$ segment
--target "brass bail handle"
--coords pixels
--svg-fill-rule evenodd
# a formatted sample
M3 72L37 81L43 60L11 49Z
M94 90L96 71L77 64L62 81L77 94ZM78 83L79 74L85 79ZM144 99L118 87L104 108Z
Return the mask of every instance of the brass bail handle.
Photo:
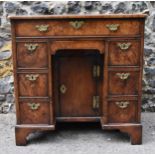
M47 32L49 28L49 25L36 25L35 27L38 31L43 32Z
M28 80L34 82L32 81L36 81L39 76L39 74L28 74L24 76L28 79Z
M125 51L130 48L131 44L132 43L118 43L117 45L120 49Z
M71 21L69 22L71 26L75 29L79 29L83 26L85 22L83 21Z
M25 46L27 49L29 54L31 54L37 49L38 45L39 44L30 44L32 43L28 44L26 42Z
M116 73L117 76L122 80L127 80L129 78L130 74L131 73Z
M118 24L107 24L106 26L109 30L113 32L117 31L120 25Z
M124 109L128 107L129 103L128 101L123 101L119 102L116 102L116 104L119 108Z
M40 107L40 103L28 103L28 107L29 106L31 110L36 110Z

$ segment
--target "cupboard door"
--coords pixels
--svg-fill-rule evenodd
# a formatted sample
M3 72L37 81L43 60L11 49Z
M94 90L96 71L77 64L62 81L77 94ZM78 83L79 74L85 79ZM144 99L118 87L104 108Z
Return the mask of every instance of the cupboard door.
M98 94L99 94L98 80L101 80L100 77L94 77L93 70L93 66L96 64L100 65L98 59L98 55L96 54L91 54L87 55L86 53L84 54L63 54L57 57L55 61L57 63L57 67L55 70L58 68L57 76L58 80L57 81L57 85L59 100L56 109L57 107L57 115L63 117L81 117L98 116L99 114L100 105L98 104L100 101ZM96 106L93 100L96 100L97 97Z

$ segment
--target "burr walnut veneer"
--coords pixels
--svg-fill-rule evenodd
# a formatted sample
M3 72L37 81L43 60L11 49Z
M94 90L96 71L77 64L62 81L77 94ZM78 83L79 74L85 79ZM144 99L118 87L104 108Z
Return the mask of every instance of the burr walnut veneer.
M50 130L55 130L55 126L57 122L100 122L103 129L115 129L130 134L132 144L142 144L142 126L140 122L142 72L143 59L144 25L145 15L140 14L128 15L84 15L76 16L72 15L64 16L10 16L12 29L12 44L14 64L14 79L16 103L17 124L15 128L16 142L17 145L26 145L26 138L31 132Z

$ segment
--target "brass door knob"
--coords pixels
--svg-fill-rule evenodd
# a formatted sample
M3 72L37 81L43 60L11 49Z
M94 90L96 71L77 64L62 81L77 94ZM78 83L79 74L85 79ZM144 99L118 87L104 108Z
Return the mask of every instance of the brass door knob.
M67 88L63 83L60 87L60 92L63 94L65 94L67 90Z

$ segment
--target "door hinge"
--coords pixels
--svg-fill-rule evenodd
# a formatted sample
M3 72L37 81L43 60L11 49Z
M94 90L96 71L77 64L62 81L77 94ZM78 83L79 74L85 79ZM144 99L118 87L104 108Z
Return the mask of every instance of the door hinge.
M100 97L98 96L93 96L93 108L94 110L99 109L100 103Z
M93 77L96 78L96 77L100 77L101 71L100 65L94 65L93 68Z

